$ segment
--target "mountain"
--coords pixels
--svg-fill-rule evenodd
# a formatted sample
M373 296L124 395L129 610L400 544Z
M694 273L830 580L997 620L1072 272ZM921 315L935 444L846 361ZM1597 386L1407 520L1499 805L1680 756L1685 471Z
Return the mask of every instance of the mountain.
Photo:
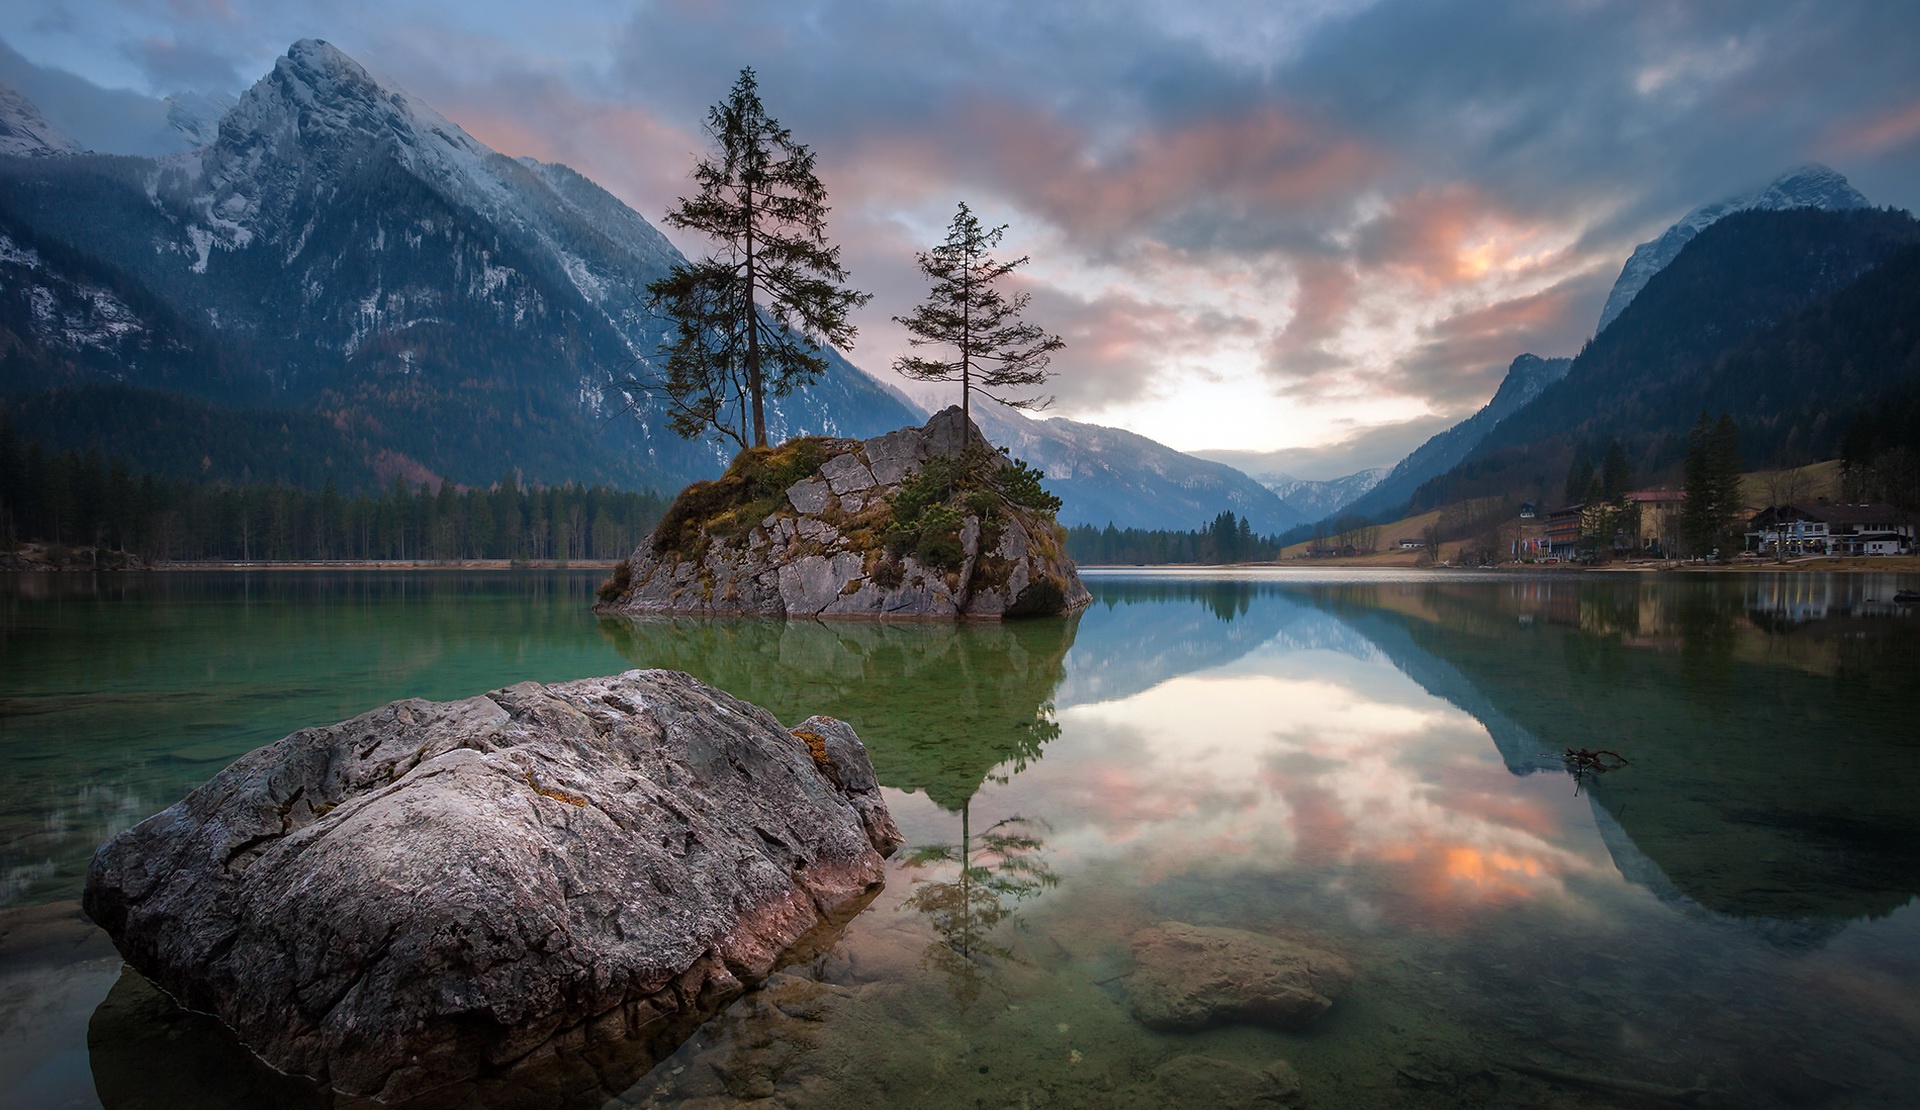
M990 441L1045 472L1044 486L1064 501L1058 520L1065 525L1089 524L1098 527L1189 530L1204 526L1224 510L1246 519L1255 534L1279 534L1308 520L1261 484L1231 467L1184 454L1129 431L1057 418L1042 420L1026 417L1016 410L984 401L972 407L972 415Z
M1595 333L1605 330L1658 272L1668 266L1702 230L1732 213L1749 210L1781 210L1797 208L1836 210L1870 207L1870 202L1839 173L1823 165L1812 163L1793 168L1765 186L1694 209L1655 239L1639 244L1630 256L1608 296Z
M1282 453L1239 450L1208 449L1188 453L1195 457L1224 464L1245 473L1280 497L1285 504L1309 520L1316 520L1338 513L1369 490L1388 474L1388 468L1369 468L1338 478L1322 480L1299 479L1277 468L1276 461Z
M626 382L647 377L665 321L646 312L644 286L682 258L672 244L636 212L568 167L497 154L431 108L322 41L302 40L221 116L211 144L159 159L94 155L0 159L0 224L15 259L1 339L0 384L17 393L58 390L36 405L49 446L114 448L116 429L99 415L125 403L104 395L154 391L196 402L194 430L216 429L205 470L233 469L216 432L231 414L279 410L322 419L380 472L484 486L510 470L534 482L595 481L669 489L720 470L730 452L671 434L660 399ZM830 368L815 386L770 403L769 434L876 434L920 421L905 400L830 351ZM202 114L220 105L176 100L177 127L206 133ZM320 447L288 440L288 456Z
M1391 472L1389 467L1365 469L1339 478L1324 480L1301 480L1282 473L1254 474L1255 479L1280 496L1284 503L1311 521L1339 514L1381 482Z
M1559 381L1491 432L1460 465L1415 493L1414 510L1479 496L1557 499L1568 467L1579 456L1594 460L1617 438L1637 475L1674 474L1685 451L1687 432L1701 412L1729 412L1741 426L1743 449L1749 465L1770 465L1790 457L1831 458L1856 414L1874 408L1894 391L1920 384L1920 336L1912 326L1920 309L1920 222L1905 212L1859 208L1836 211L1803 208L1736 212L1700 232L1583 351Z
M82 148L47 121L36 105L10 85L0 81L0 156L31 157L80 153Z
M1469 455L1502 421L1526 405L1567 374L1574 360L1567 358L1541 358L1532 354L1522 354L1513 361L1492 399L1475 414L1433 437L1397 464L1375 486L1348 506L1347 512L1381 518L1395 514L1423 484L1447 472Z
M1868 207L1870 202L1839 173L1820 164L1806 164L1788 171L1765 186L1694 209L1658 237L1636 247L1611 290L1595 332L1604 332L1657 274L1671 264L1700 232L1733 213L1757 209L1773 211L1807 208L1835 211ZM1544 359L1526 353L1515 360L1492 400L1475 415L1432 438L1395 466L1385 479L1348 507L1349 511L1378 518L1399 512L1419 487L1452 469L1474 451L1499 424L1569 372L1572 359Z

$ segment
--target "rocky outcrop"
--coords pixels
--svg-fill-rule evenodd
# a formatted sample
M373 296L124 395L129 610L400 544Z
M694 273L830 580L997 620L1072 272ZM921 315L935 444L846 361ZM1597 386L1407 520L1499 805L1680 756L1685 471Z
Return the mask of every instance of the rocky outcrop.
M788 731L768 713L675 671L638 671L547 686L526 683L455 703L404 700L335 726L307 729L243 757L176 805L113 838L95 854L83 904L133 966L189 1009L216 1015L273 1068L314 1078L345 1094L396 1100L474 1077L541 1067L711 1011L772 971L789 949L845 921L880 888L884 857L901 843L861 743L847 724L817 716Z
M1091 600L1064 548L1064 534L1052 517L1058 503L1038 488L1037 475L989 448L955 406L937 414L922 428L907 428L867 440L812 438L743 453L720 481L694 484L683 492L655 530L602 588L601 613L669 614L855 618L993 619L1072 612Z
M1342 957L1272 937L1236 929L1171 922L1141 931L1131 940L1136 969L1123 981L1131 1011L1142 1024L1157 1030L1196 1030L1217 1023L1241 1022L1291 1030L1303 1029L1324 1014L1352 982L1352 969Z

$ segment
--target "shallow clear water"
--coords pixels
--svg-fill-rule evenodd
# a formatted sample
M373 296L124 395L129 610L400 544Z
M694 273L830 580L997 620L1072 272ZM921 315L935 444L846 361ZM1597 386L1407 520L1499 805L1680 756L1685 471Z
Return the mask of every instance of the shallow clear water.
M1227 1087L1286 1059L1311 1106L1910 1106L1920 1085L1920 804L1920 614L1892 604L1893 577L1683 577L1243 573L1090 574L1096 604L1075 620L982 626L594 620L591 574L152 575L108 585L15 578L0 604L0 747L10 772L0 803L0 902L13 922L59 912L100 838L172 802L238 754L302 725L341 719L397 696L455 697L529 678L555 680L648 665L686 669L792 721L820 712L852 721L866 740L910 846L893 862L888 888L832 947L716 1017L650 1073L615 1077L622 1104L716 1106L772 1096L772 1105L1226 1105L1261 1093L1169 1085L1168 1061L1198 1054ZM96 947L0 943L1 1106L245 1105L266 1096ZM1165 921L1249 929L1340 953L1355 967L1355 985L1305 1033L1232 1025L1184 1035L1146 1031L1127 1009L1130 936ZM1567 748L1610 749L1630 761L1619 770L1575 780L1558 755Z

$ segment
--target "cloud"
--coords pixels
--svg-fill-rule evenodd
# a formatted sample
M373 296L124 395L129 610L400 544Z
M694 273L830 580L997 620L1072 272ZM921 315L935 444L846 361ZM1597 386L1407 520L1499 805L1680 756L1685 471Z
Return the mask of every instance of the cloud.
M151 37L123 44L122 50L140 66L152 88L168 91L235 91L245 85L232 61L201 45L181 42L171 38Z
M1319 426L1326 440L1311 445L1268 451L1199 451L1202 456L1223 462L1251 474L1279 473L1305 480L1327 480L1394 463L1432 437L1457 422L1453 416L1431 415L1419 418L1379 424L1364 424L1351 420L1327 420Z
M47 120L86 149L106 153L153 156L182 150L189 144L167 123L167 106L162 100L125 89L107 89L64 70L36 65L0 40L0 80L14 86L40 109Z
M1822 156L1835 160L1881 154L1920 146L1920 99L1871 114L1863 119L1842 121L1835 124L1821 144Z
M1577 353L1592 332L1614 274L1594 268L1544 289L1449 316L1422 330L1420 344L1394 362L1391 374L1381 386L1425 398L1444 413L1474 412L1492 396L1512 359L1523 352L1548 357L1569 357Z
M1036 262L1024 274L1036 321L1067 336L1057 413L1117 420L1164 441L1307 451L1326 464L1397 450L1483 402L1514 355L1572 353L1627 252L1685 211L1815 158L1831 161L1877 202L1920 208L1920 8L1865 3L1637 4L1619 0L1231 0L1200 6L1141 0L1095 5L1005 0L654 1L630 8L549 10L426 3L391 12L359 0L223 5L216 0L109 7L73 0L25 30L37 57L89 57L92 76L117 66L131 84L251 71L299 35L319 34L379 65L492 146L578 167L657 222L706 144L699 124L744 64L756 66L770 110L816 150L834 209L829 226L858 282L877 296L861 315L856 361L883 374L905 341L890 321L925 293L911 254L932 244L960 198L1012 227ZM104 89L91 85L41 101L51 120L85 143L110 150ZM1248 411L1238 423L1208 418L1224 403Z

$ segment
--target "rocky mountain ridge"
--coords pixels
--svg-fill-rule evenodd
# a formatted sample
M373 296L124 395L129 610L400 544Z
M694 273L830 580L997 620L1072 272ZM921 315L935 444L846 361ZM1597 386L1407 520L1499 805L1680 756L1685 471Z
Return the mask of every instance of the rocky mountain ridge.
M1611 289L1596 328L1596 334L1606 329L1656 274L1670 264L1696 235L1725 216L1745 210L1782 210L1800 208L1835 210L1869 207L1871 203L1838 172L1822 164L1810 163L1792 168L1766 185L1695 208L1669 227L1658 237L1636 246Z
M36 105L10 85L0 81L0 156L21 157L37 157L81 153L83 148L48 121Z
M1222 510L1247 520L1255 534L1277 534L1311 519L1254 479L1228 465L1178 451L1131 431L1058 418L1034 419L989 401L972 406L979 423L990 440L1045 472L1047 488L1063 500L1059 521L1067 525L1089 524L1098 527L1187 530L1205 526Z
M1390 515L1423 484L1443 474L1465 459L1500 423L1539 396L1548 387L1565 376L1573 361L1569 358L1544 358L1528 353L1515 358L1492 399L1476 413L1429 440L1396 465L1374 487L1347 507L1350 513L1377 516Z
M302 40L222 116L210 145L158 159L90 155L0 159L0 231L42 262L0 342L21 355L8 363L8 388L154 389L205 400L210 423L238 405L318 412L352 438L366 456L404 456L403 472L483 486L510 468L530 482L598 481L669 489L719 471L730 453L672 435L648 381L652 354L666 323L646 312L644 286L682 256L647 220L571 169L494 153L433 109L324 42ZM814 387L772 402L770 434L874 434L921 418L903 398L830 351L828 371ZM32 306L72 301L79 286L112 288L134 310L112 348L74 338L83 332ZM112 427L90 425L77 397L62 446L111 448ZM128 353L142 334L193 357ZM212 105L179 101L174 107L189 125Z

